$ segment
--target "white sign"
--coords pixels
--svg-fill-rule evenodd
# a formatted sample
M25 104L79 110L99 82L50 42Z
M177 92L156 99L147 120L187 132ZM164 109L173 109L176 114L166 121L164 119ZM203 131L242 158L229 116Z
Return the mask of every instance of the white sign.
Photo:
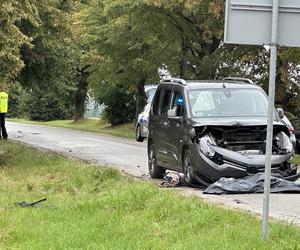
M272 13L272 0L226 0L225 32L224 37L224 43L259 45L270 45L271 41ZM292 47L300 47L300 0L280 0L279 3L278 30L278 36L277 43L279 46Z

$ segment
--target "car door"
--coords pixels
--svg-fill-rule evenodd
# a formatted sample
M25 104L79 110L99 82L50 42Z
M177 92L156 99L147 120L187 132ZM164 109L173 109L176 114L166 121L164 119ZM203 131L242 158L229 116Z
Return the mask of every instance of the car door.
M161 100L158 111L159 115L154 129L156 130L155 133L156 135L154 141L156 151L157 159L159 165L172 168L168 164L170 161L170 153L167 151L168 147L167 142L168 144L168 131L169 127L167 112L168 112L171 98L172 90L172 86L165 86L162 91L161 96Z
M177 116L173 117L168 117L167 120L168 120L166 128L166 143L165 141L168 162L166 163L169 165L173 167L171 168L180 172L182 168L181 163L181 153L183 138L182 140L183 135L184 109L185 105L182 91L179 87L175 87L172 94L170 106L169 110L173 110Z

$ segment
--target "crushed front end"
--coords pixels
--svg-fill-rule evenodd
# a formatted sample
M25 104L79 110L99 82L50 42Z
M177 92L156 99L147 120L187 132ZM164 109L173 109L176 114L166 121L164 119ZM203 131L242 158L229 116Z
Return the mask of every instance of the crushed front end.
M241 178L250 175L260 173L265 171L266 132L267 128L265 125L257 125L255 126L205 126L195 127L194 130L192 153L195 157L193 163L195 174L198 177L205 183L209 183L217 181L222 177L230 177ZM294 153L293 146L289 139L289 131L285 126L279 125L274 125L274 133L271 169L273 176L293 180L300 178L297 174L297 167L291 163Z

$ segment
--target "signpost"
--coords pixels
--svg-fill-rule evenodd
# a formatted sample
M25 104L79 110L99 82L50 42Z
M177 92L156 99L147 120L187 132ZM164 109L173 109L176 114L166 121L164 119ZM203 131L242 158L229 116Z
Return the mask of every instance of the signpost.
M262 231L263 238L267 240L268 234L269 204L271 166L273 131L273 117L274 109L275 87L277 52L277 45L295 47L300 47L300 33L297 28L300 23L300 0L226 0L225 32L224 43L256 45L270 45L270 61L269 84L268 117L265 174L263 208Z

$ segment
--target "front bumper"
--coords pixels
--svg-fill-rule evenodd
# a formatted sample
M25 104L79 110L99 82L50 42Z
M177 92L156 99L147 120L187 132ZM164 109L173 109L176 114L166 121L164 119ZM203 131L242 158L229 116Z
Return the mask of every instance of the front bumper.
M216 153L222 156L222 164L217 164L199 151L197 145L193 149L194 160L192 163L194 167L195 174L207 182L214 182L218 180L223 177L227 177L242 178L246 176L254 174L261 173L265 171L265 155L243 155L243 154L218 147L213 147ZM291 158L293 154L289 153L284 155L272 155L271 162L272 168L271 166L272 175L277 177L284 178L295 175L297 172L297 166L293 166L288 162Z

